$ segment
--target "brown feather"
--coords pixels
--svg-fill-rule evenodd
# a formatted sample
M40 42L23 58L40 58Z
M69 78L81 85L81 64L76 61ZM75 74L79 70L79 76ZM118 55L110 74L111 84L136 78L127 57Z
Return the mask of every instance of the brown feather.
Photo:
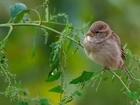
M119 47L121 52L121 56L123 60L126 60L125 53L123 48L121 44L120 38L113 32L112 33L113 37L114 35L115 40L117 43Z

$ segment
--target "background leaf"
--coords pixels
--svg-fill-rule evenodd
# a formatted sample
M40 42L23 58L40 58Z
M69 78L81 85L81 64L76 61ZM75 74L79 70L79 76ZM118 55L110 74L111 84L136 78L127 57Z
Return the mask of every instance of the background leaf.
M24 10L19 13L17 15L14 21L14 23L19 23L22 19L26 13L30 14L30 10Z
M81 76L78 77L74 79L69 83L71 84L76 84L87 81L92 77L94 73L92 72L83 71Z
M47 98L44 98L39 101L40 105L50 105L50 104Z
M82 92L81 94L78 90L73 93L76 94L78 96L82 96Z
M20 13L22 11L27 9L26 5L22 3L16 3L16 5L14 6L10 6L10 8L11 18L15 18L19 12Z
M131 98L135 100L138 99L138 95L139 96L137 92L125 92L126 95Z
M28 103L22 101L17 104L15 105L28 105Z
M51 82L59 79L60 77L60 72L56 72L56 73L53 74L55 75L49 76L46 80L46 82Z
M63 91L61 86L59 85L49 90L49 92L62 93Z

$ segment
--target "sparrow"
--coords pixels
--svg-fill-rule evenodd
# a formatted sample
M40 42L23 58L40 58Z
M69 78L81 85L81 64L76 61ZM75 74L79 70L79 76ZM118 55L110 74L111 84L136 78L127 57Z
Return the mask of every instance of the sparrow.
M131 76L128 72L124 63L125 58L126 59L124 50L121 44L120 38L111 30L108 24L102 21L97 21L93 23L88 31L85 36L84 41L84 49L87 56L88 57L93 61L97 63L104 67L103 70L107 70L112 69L110 70L115 70L119 68L120 68L125 71L125 72L130 79L131 80L133 80Z

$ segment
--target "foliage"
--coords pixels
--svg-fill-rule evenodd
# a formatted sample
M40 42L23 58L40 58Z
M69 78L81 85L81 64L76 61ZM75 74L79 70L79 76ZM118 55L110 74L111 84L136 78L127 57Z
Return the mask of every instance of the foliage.
M39 6L35 9L27 9L27 8L24 4L18 3L13 7L10 8L11 16L11 21L8 23L4 24L0 24L0 27L9 27L9 31L7 35L0 43L0 75L5 79L3 79L7 85L4 92L1 92L1 94L7 96L5 97L9 97L11 101L20 100L22 100L16 105L28 105L35 102L36 105L51 105L48 99L46 98L42 98L38 97L34 99L30 97L29 93L26 89L19 88L18 84L15 79L15 74L10 73L8 70L7 57L6 59L5 53L6 43L9 36L14 29L15 27L22 26L29 26L36 27L36 31L41 29L44 33L45 38L44 39L44 43L46 44L49 36L48 31L52 31L53 32L57 35L59 35L58 40L54 42L52 42L50 46L52 49L52 51L49 59L50 63L50 71L46 80L46 82L52 82L58 80L62 81L61 82L60 84L56 86L49 90L49 92L53 92L61 94L60 95L60 100L59 105L63 105L68 103L72 101L74 98L74 96L82 96L81 90L87 85L85 84L89 85L96 86L96 92L102 80L106 80L109 78L107 77L103 78L103 71L97 74L92 72L87 71L83 71L81 75L76 78L72 79L68 84L65 80L66 78L64 71L65 72L67 64L67 54L69 50L72 46L72 43L76 43L77 47L74 53L76 53L78 49L78 47L82 47L83 49L83 46L80 41L79 35L82 33L83 34L87 31L89 23L85 24L84 24L82 28L75 28L69 21L68 17L69 16L64 13L60 13L56 15L53 15L49 14L49 10L48 1L46 1L40 6ZM131 91L130 88L131 82L127 77L122 74L121 76L117 75L115 72L111 71L112 75L112 81L114 81L114 78L118 78L122 84L123 86L122 90L123 90L127 97L130 98L130 103L133 105L138 105L140 104L139 99L140 94L139 93L139 88L137 88L137 91ZM140 64L140 57L137 56L132 54L130 50L126 48L127 44L124 47L129 62L127 66L128 69L134 80L139 83L140 79L136 77L133 71L139 70ZM55 24L63 25L64 27L62 32L59 31L45 25L46 22ZM30 18L25 16L26 14L30 15L31 10L37 14L39 21L34 21ZM34 36L33 50L32 57L34 57L35 56L36 46L37 45L36 36ZM69 95L66 90L68 86L72 85L72 83L75 87L75 88ZM37 10L37 9L41 9L45 12L41 17ZM44 17L46 17L45 21ZM94 84L97 83L97 85Z

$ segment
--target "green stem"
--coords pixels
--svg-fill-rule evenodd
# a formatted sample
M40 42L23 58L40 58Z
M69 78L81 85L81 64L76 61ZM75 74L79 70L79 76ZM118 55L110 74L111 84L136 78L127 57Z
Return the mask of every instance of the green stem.
M79 45L83 48L85 47L78 41L77 41L74 39L68 36L66 36L66 37Z
M39 12L34 9L30 9L33 11L38 15L39 21L39 23L40 25L42 21L41 18L40 14L38 13Z
M10 28L8 32L8 33L4 39L4 41L6 41L10 35L13 29L13 27L11 25Z
M116 73L111 70L109 71L116 76L120 81L124 87L125 87L128 92L131 92L124 82L123 81Z
M0 27L7 27L14 26L12 27L21 26L30 26L43 28L47 30L49 30L61 35L62 35L62 33L49 27L42 25L34 23L10 23L8 24L0 24Z
M30 26L42 28L48 30L49 30L56 33L60 35L62 35L64 34L52 28L42 25L34 23L9 23L7 24L0 24L0 27L10 27L23 26ZM73 41L79 45L83 48L83 45L79 42L75 40L74 39L69 37L68 35L67 38ZM12 28L11 27L9 31L9 35L7 35L5 39L7 39L8 36L9 38L10 33L12 30Z

